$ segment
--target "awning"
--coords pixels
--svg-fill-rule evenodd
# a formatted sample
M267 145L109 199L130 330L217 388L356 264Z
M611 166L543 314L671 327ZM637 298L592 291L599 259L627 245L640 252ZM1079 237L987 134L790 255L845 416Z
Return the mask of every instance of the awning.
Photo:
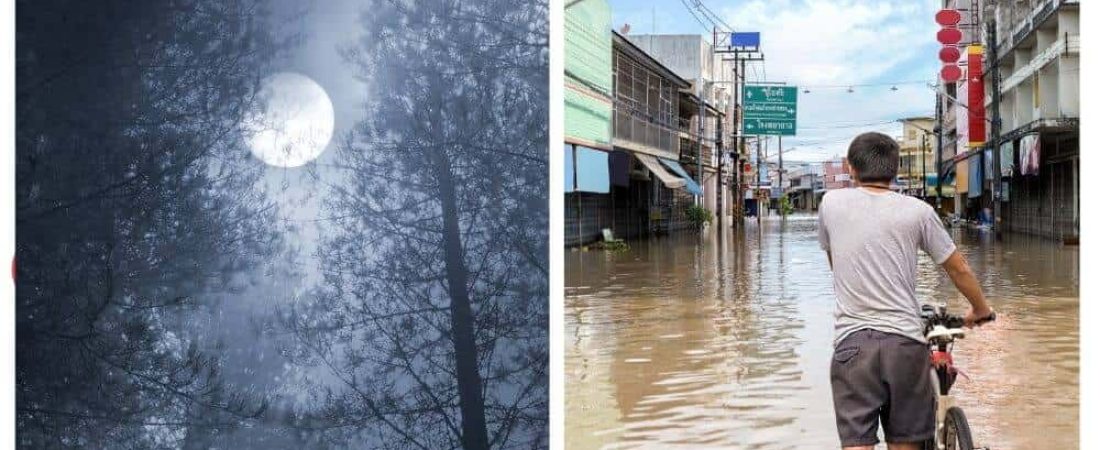
M685 187L687 191L695 195L703 195L702 189L687 173L678 162L663 158L659 158L661 162L672 170L683 179L686 183Z
M650 171L667 187L672 189L684 187L687 184L685 180L670 173L664 169L654 156L638 153L634 153L634 157L636 158Z

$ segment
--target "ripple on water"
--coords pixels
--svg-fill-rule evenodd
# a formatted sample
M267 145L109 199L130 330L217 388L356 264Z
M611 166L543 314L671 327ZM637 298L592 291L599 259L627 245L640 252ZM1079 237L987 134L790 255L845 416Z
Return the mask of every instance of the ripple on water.
M609 256L599 252L569 252L566 256L566 448L650 448L727 447L749 449L821 448L838 446L828 383L828 366L832 335L832 282L825 257L816 244L815 220L801 219L786 223L768 222L758 234L754 224L739 235L697 237L684 236L632 242L629 252ZM1014 237L998 248L966 231L954 235L998 310L999 320L974 332L957 346L955 357L971 378L958 384L959 402L966 410L980 444L997 448L1076 448L1078 345L1077 250L1038 240ZM917 293L926 300L945 301L960 313L965 302L929 259L921 258Z

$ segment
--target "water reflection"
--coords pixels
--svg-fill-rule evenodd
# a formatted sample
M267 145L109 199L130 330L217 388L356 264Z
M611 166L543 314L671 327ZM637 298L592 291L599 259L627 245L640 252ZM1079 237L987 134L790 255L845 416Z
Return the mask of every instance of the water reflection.
M766 221L760 230L751 222L744 231L631 242L631 250L623 253L569 252L566 256L566 448L640 448L713 447L775 449L838 447L827 377L833 327L831 281L826 258L817 245L814 217L796 217L785 221ZM971 418L979 443L997 448L1068 448L1077 446L1077 250L1040 240L1011 236L997 246L977 233L960 230L954 235L1003 318L958 345L957 358L972 380L959 384L959 401ZM922 299L945 299L960 310L965 302L929 259L921 257L918 290ZM1030 440L1042 435L1042 445Z

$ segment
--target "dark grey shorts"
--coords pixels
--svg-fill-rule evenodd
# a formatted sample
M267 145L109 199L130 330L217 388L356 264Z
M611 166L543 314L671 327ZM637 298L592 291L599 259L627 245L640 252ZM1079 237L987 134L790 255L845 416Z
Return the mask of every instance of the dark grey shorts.
M837 427L843 447L878 444L878 424L881 419L887 442L903 443L924 441L933 437L935 430L935 408L936 396L930 373L930 350L925 344L904 336L864 328L851 334L836 346L831 367L831 380Z

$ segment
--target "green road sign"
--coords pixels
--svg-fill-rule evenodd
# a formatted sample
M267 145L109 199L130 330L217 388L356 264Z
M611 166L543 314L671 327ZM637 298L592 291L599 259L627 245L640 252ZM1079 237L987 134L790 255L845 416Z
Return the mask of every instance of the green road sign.
M749 135L781 135L792 136L796 134L797 100L797 87L791 86L775 86L745 85L743 91L743 133Z

